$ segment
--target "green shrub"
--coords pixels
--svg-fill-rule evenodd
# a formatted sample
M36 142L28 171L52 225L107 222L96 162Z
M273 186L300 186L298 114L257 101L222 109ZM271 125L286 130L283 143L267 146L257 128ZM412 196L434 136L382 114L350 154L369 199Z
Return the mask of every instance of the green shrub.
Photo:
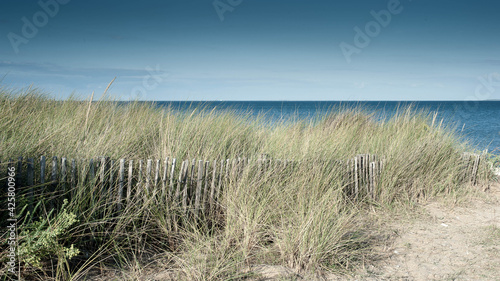
M68 200L65 199L61 210L54 218L50 218L53 210L49 214L46 218L40 218L40 220L27 225L24 225L20 234L18 254L24 262L33 266L41 269L43 261L57 257L58 261L63 263L79 254L79 251L72 243L70 247L65 247L62 243L67 237L69 228L74 224L78 222L76 215L67 211Z

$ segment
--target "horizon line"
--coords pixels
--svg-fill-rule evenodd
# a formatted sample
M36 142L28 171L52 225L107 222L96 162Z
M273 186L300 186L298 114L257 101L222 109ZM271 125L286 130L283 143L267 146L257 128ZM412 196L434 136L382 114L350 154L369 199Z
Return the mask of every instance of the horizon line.
M123 102L132 102L136 101L141 102L483 102L500 101L500 99L486 99L484 100L116 100ZM94 100L95 102L99 100Z

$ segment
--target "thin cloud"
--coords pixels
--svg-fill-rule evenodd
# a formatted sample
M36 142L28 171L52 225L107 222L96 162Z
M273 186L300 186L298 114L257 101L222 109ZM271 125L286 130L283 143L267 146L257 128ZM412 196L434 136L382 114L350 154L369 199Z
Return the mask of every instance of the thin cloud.
M496 66L499 66L500 64L500 60L496 59L484 59L486 60L482 60L478 61L479 63L484 64Z
M117 76L128 79L141 79L149 74L148 68L153 69L155 68L147 65L142 69L111 68L80 68L66 67L55 64L49 63L24 62L0 61L0 71L4 72L16 72L21 74L25 73L26 74L41 76L54 76L71 78L72 77L85 77L89 78L105 76ZM168 75L168 72L161 70L155 70L155 74L160 75L164 77Z

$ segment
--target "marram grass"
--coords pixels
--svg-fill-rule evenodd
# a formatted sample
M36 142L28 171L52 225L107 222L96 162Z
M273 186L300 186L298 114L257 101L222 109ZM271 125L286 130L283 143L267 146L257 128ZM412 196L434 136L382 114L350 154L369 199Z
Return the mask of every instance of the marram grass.
M201 223L183 222L177 229L172 227L173 214L179 211L176 206L164 201L133 198L119 214L105 211L112 202L106 198L94 198L91 186L78 187L78 192L65 207L64 213L72 219L71 224L65 221L56 236L52 235L46 244L53 245L54 253L34 246L42 231L51 231L50 227L40 229L41 222L32 222L24 209L19 211L24 217L18 226L24 236L19 237L20 247L31 247L20 251L36 255L37 264L28 263L34 258L21 257L21 278L34 279L85 280L85 276L95 276L96 269L119 268L124 272L120 278L135 280L152 261L163 270L169 270L172 280L237 280L252 276L251 267L259 264L284 265L298 272L322 270L346 272L361 264L371 249L363 222L367 207L375 207L382 211L399 206L408 206L417 201L469 188L458 181L461 172L457 165L463 152L472 149L450 128L443 127L432 113L404 107L394 116L379 120L361 108L337 108L311 121L282 122L267 124L264 116L240 115L235 110L216 111L201 107L180 112L170 108L158 108L154 104L135 102L125 104L106 99L90 103L72 98L62 101L55 100L35 89L20 91L1 89L0 94L0 159L23 157L55 156L82 159L105 155L115 159L163 159L169 157L180 159L222 159L238 157L255 157L263 153L272 158L298 160L302 163L285 172L276 168L256 178L251 164L237 180L228 178L218 212ZM325 160L332 159L346 160L362 152L384 156L386 164L380 179L376 199L353 202L345 198L339 172L331 169ZM49 224L62 216L52 217L49 205L42 201L36 207L48 214L38 219ZM77 256L70 259L62 251L71 247ZM6 238L3 234L2 259L6 258Z

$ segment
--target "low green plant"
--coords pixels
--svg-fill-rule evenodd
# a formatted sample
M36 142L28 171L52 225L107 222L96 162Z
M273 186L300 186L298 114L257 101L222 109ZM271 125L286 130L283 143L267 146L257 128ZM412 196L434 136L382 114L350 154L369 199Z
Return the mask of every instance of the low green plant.
M69 228L77 222L76 215L67 211L68 201L69 200L65 199L61 209L53 218L52 215L54 210L51 210L46 218L41 218L37 221L23 226L22 230L20 234L18 254L22 261L40 269L43 268L42 262L57 257L58 263L66 264L68 260L79 254L79 250L72 244L68 247L64 246L64 241L67 237Z

